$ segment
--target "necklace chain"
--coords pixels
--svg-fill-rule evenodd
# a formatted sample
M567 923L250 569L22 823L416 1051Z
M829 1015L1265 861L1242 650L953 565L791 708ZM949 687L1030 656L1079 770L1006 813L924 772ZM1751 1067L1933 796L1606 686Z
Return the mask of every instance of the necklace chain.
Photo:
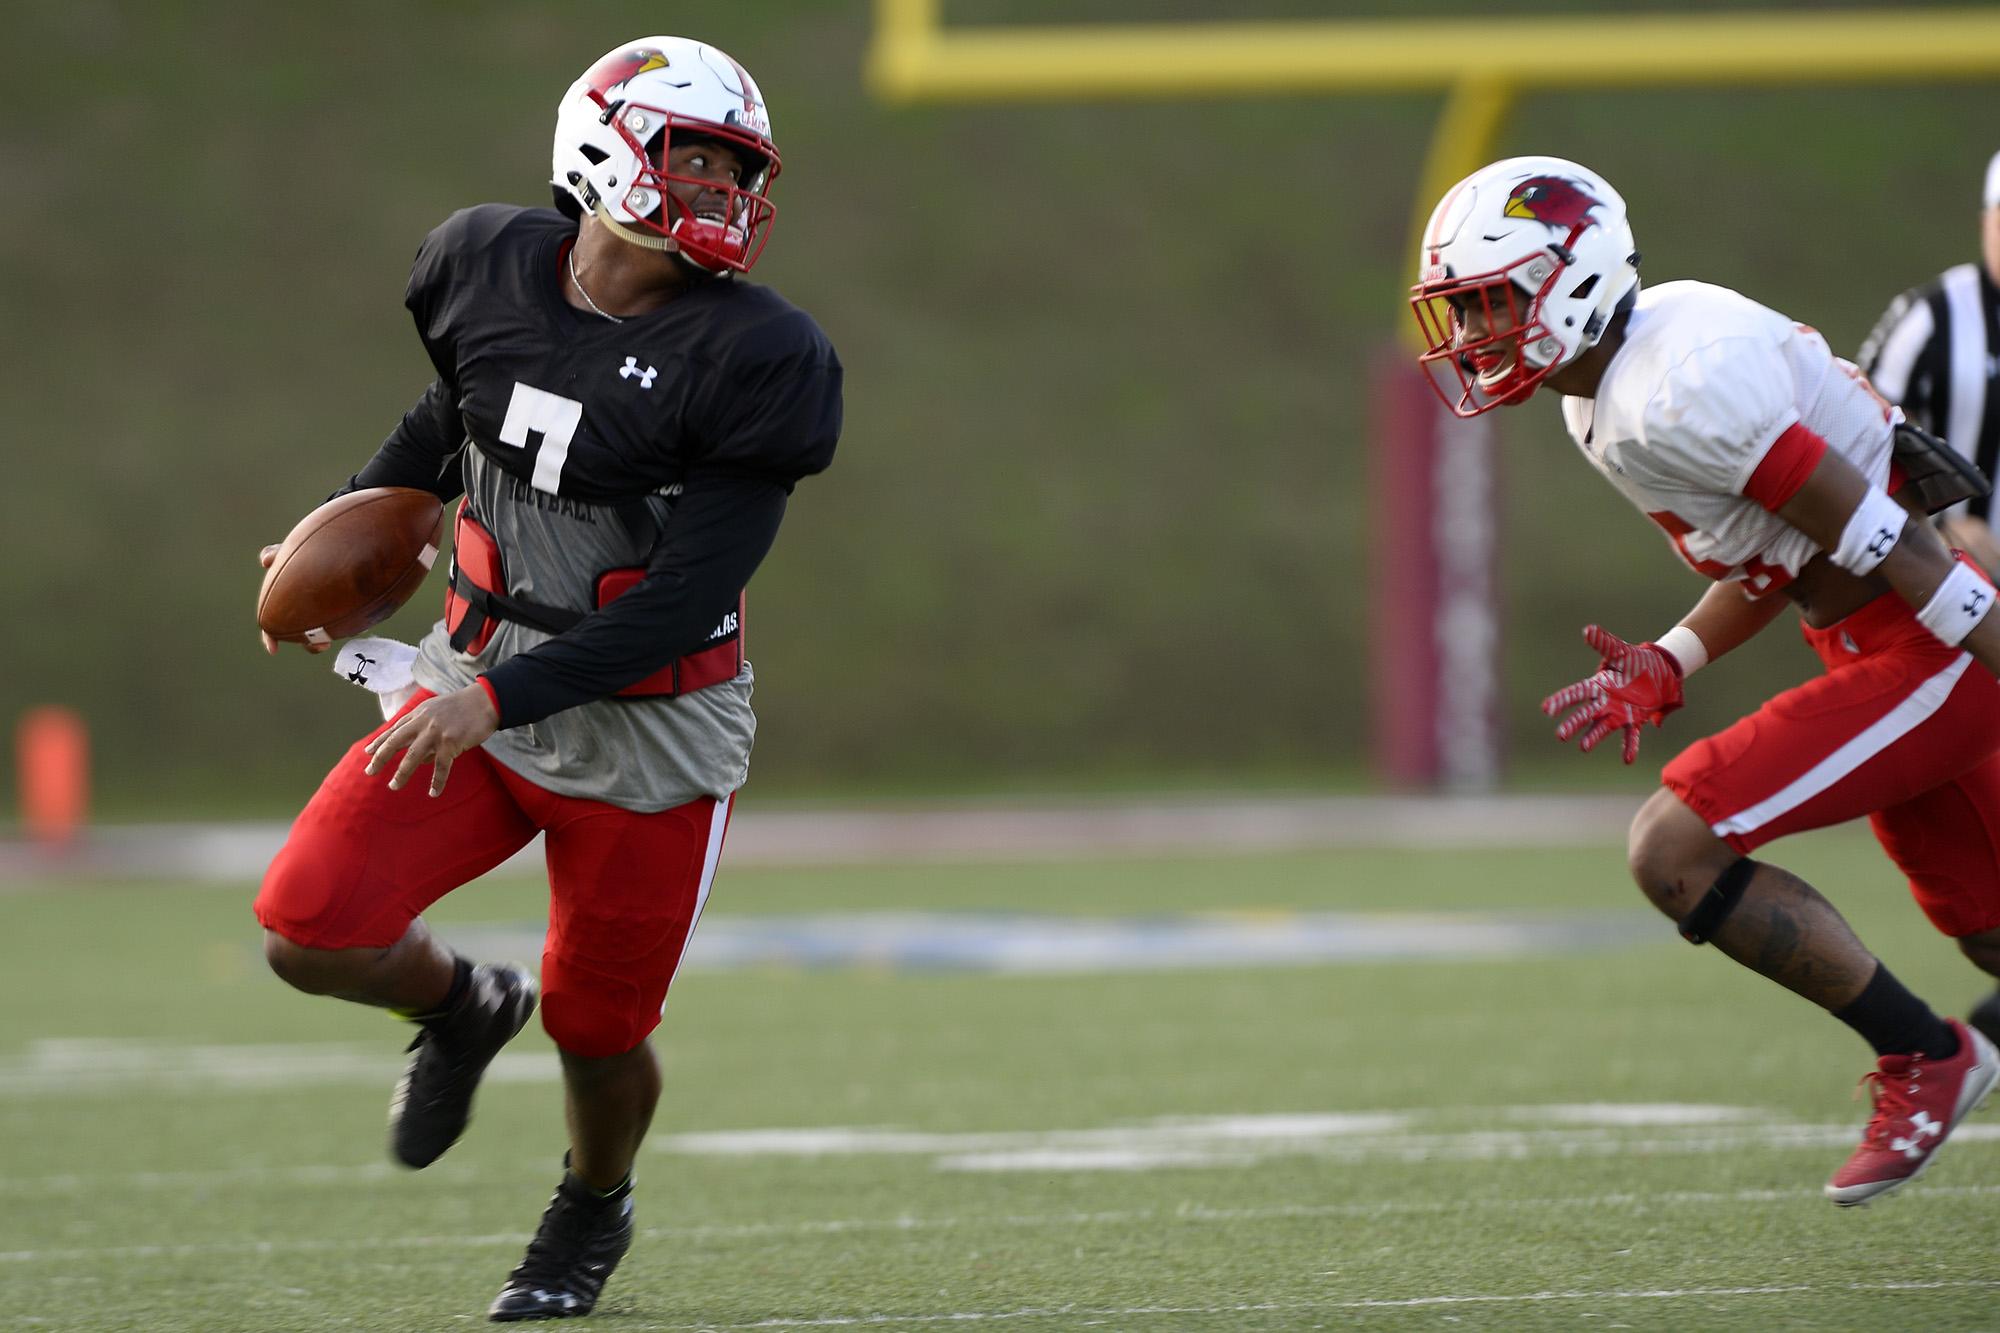
M566 256L570 280L578 293L593 312L602 318L616 324L622 324L625 318L610 314L597 305L579 279L574 259L574 245Z

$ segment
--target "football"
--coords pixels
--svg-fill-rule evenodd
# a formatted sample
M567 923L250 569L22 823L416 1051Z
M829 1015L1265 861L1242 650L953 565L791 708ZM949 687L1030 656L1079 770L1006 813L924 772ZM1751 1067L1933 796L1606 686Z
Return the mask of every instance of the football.
M418 488L376 487L340 495L307 514L285 538L266 571L258 597L256 617L260 628L276 640L318 645L355 635L388 617L415 593L437 557L444 527L444 507L436 496Z

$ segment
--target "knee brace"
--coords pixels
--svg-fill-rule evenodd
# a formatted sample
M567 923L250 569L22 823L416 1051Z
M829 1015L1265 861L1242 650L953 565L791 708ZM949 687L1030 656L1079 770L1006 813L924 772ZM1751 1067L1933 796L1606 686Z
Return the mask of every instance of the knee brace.
M1706 943L1735 907L1759 865L1749 857L1741 857L1725 869L1705 895L1678 924L1679 933L1691 944L1698 945Z

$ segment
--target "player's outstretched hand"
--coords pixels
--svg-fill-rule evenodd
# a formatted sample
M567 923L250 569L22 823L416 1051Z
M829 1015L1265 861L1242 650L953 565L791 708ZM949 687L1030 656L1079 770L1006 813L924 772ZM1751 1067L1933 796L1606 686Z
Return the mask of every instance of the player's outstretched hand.
M371 776L385 769L399 751L403 756L388 784L392 790L401 790L425 762L434 765L428 794L435 798L443 792L455 757L481 744L497 730L498 715L484 687L476 683L446 695L435 697L410 710L363 748L370 758L365 771Z
M1599 626L1592 625L1583 630L1586 643L1602 657L1599 669L1592 675L1547 697L1540 706L1547 717L1571 710L1557 725L1556 736L1564 742L1580 736L1580 749L1587 753L1615 732L1623 732L1622 762L1632 764L1638 754L1640 727L1647 722L1657 726L1683 702L1681 665L1669 654L1653 643L1629 644Z
M261 567L268 570L280 548L280 544L269 544L260 549L258 560ZM260 629L260 640L267 654L276 655L280 643L267 632ZM330 643L300 645L310 654L316 654L326 651L331 647Z

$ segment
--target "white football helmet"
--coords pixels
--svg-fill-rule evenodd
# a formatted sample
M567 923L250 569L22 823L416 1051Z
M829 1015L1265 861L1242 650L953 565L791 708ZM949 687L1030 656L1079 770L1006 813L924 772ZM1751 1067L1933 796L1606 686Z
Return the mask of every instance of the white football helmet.
M678 254L707 272L748 271L760 255L776 212L766 195L781 166L760 89L742 65L714 47L679 37L653 36L623 45L598 60L562 97L554 136L551 181L558 207L575 217L588 211L628 242ZM723 142L744 160L743 177L734 186L669 173L669 150L676 137L690 134ZM674 183L713 191L724 200L715 212L694 213L670 190Z
M1423 234L1421 279L1412 289L1412 303L1427 348L1418 360L1449 407L1460 416L1473 416L1499 405L1524 401L1541 381L1597 343L1614 315L1637 296L1639 261L1623 200L1601 176L1575 163L1552 157L1516 157L1488 165L1453 186L1436 206ZM1484 332L1468 332L1462 309L1482 308Z

